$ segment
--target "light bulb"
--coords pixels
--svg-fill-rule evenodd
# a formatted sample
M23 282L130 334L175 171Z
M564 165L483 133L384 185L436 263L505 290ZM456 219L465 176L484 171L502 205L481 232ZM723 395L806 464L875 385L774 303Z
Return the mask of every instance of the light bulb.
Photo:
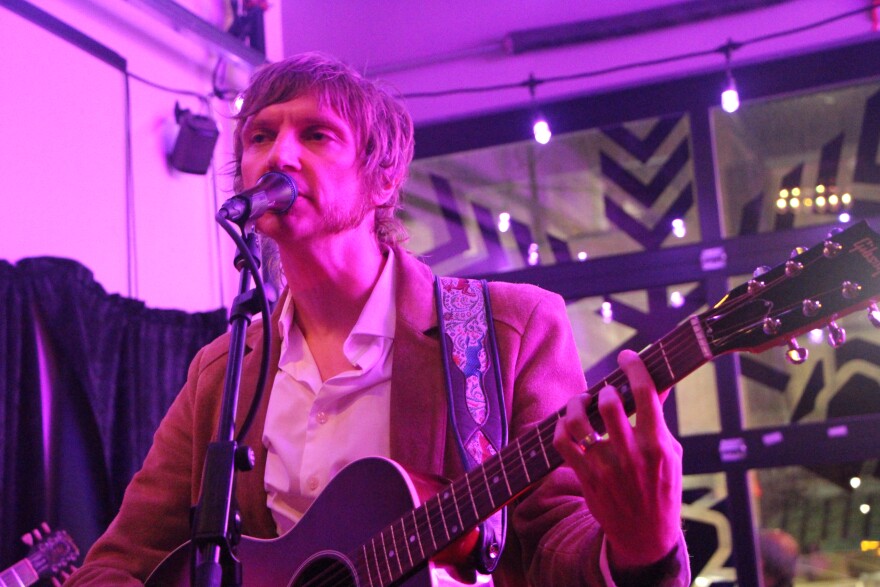
M677 218L672 221L672 225L673 233L677 238L684 238L686 235L686 226L683 220L679 218Z
M501 212L498 217L498 230L503 233L508 231L510 227L510 214L507 212Z
M732 113L738 110L740 105L740 101L735 82L732 75L728 69L727 82L727 86L721 95L721 104L722 108L725 112Z
M539 115L535 120L533 124L533 132L535 140L540 144L544 145L550 141L552 134L548 123L543 116Z

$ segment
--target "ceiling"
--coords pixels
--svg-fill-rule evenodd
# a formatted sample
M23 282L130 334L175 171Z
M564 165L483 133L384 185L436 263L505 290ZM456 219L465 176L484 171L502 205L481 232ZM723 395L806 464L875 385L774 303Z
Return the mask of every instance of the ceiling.
M724 53L717 50L730 40L741 42L806 26L849 12L864 11L805 31L749 44L731 53L733 66L783 54L800 53L863 38L875 33L867 0L632 0L612 2L561 0L458 0L401 2L397 0L281 0L266 12L267 42L270 60L307 50L322 50L344 59L371 77L384 79L405 95L502 84L518 85L512 89L459 93L438 97L411 97L406 101L418 125L526 106L534 99L538 102L583 95L725 67ZM518 49L523 47L524 30L554 46L515 54L510 51L511 38ZM712 54L648 66L630 67L634 64L704 51ZM550 77L582 74L620 67L620 71L580 77L570 81L539 83ZM558 44L565 34L589 38L569 44ZM533 99L526 84L532 74L538 80ZM567 31L545 29L569 24Z

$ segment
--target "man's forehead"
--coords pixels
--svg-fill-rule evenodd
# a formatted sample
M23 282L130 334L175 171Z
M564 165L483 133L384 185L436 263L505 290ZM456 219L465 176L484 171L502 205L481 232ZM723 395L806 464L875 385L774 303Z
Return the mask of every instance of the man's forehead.
M334 109L328 100L324 100L313 94L302 94L288 99L268 104L248 117L245 122L246 125L254 120L268 120L292 116L296 116L350 126L349 122Z

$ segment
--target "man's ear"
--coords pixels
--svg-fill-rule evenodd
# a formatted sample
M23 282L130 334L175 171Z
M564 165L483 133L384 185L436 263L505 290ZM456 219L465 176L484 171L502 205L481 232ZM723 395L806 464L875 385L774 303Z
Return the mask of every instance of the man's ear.
M389 179L383 182L381 191L372 195L372 200L375 207L380 207L386 205L393 195L396 188L396 183Z

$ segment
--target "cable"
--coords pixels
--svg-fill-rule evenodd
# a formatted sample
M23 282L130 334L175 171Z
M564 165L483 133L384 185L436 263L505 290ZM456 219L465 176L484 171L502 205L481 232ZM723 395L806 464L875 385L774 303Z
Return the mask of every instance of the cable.
M452 95L489 92L521 88L531 89L540 84L560 82L600 76L627 70L664 64L716 54L727 54L746 46L814 29L851 16L873 10L875 6L871 5L866 7L846 12L805 25L773 33L763 35L739 42L731 40L716 48L689 52L671 56L619 65L597 70L588 71L572 74L538 78L531 77L525 81L479 86L454 88L443 90L407 93L403 94L403 98L409 99L443 97Z
M133 73L127 72L127 76L147 85L166 92L195 97L203 101L207 101L213 94L201 94L195 91L173 88L156 83Z

